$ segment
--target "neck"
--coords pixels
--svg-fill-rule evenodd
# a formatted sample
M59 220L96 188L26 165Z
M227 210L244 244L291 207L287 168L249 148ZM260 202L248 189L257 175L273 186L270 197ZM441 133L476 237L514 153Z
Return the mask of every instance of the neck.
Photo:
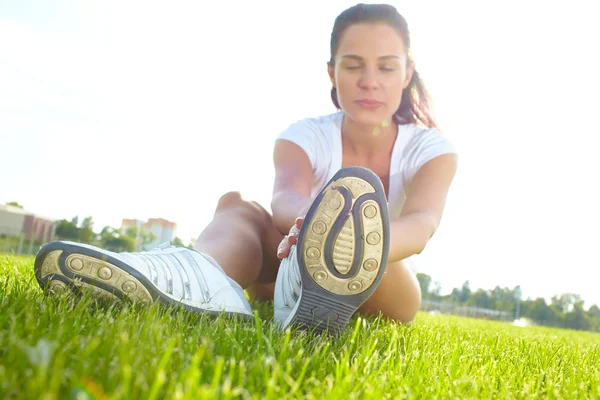
M398 126L392 120L375 125L362 124L352 120L345 115L342 122L342 135L346 149L351 153L369 158L380 153L382 149L386 149L394 143L396 139L398 131Z

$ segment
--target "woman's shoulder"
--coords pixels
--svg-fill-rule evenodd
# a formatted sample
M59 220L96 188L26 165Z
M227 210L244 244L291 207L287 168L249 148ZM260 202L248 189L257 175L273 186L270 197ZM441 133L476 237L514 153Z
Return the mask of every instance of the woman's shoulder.
M450 150L454 150L454 145L448 136L438 128L434 127L427 127L411 123L412 124L402 125L403 129L409 130L412 134L409 144L413 149L428 147L433 145L445 147Z
M450 153L458 155L457 149L448 136L439 129L434 127L425 127L414 124L403 125L403 129L409 130L413 135L408 142L407 146L403 150L403 164L410 167L412 171L416 171L423 165L430 160L440 155Z
M342 117L343 117L342 112L337 112L329 114L312 117L305 117L297 120L290 124L287 129L296 129L300 128L309 129L315 131L326 132L331 130L340 129L341 125Z

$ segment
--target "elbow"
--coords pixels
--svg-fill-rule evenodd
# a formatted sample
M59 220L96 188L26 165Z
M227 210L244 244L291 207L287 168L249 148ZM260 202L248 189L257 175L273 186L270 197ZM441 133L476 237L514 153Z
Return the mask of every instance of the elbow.
M441 219L440 217L429 212L425 212L427 213L423 213L423 225L427 227L428 237L427 235L427 240L429 240L435 233L440 225Z
M440 223L440 218L432 214L427 212L421 214L422 220L422 225L424 228L424 236L419 247L419 252L416 254L420 254L425 248L429 241L434 235L438 228Z
M284 199L286 194L282 191L275 193L272 197L270 206L272 214L273 222L275 226L282 234L286 234L291 226L286 226L286 217L285 208L286 200Z
M440 222L439 218L428 212L424 212L419 214L421 221L420 225L422 229L423 234L418 236L422 238L416 242L414 250L414 254L421 254L425 249L430 240L436 232Z
M277 192L273 194L270 205L274 220L278 219L277 218L281 213L281 208L282 200L281 202L282 196L285 194L282 192Z

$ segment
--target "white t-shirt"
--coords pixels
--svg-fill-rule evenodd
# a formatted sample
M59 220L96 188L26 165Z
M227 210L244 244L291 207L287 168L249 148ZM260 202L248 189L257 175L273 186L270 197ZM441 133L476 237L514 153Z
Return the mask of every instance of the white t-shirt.
M423 128L414 124L398 125L398 134L392 152L389 175L389 189L388 204L390 218L395 218L399 216L405 203L412 180L419 168L434 157L447 153L457 154L456 150L452 143L435 128ZM277 140L288 140L300 146L307 154L313 169L312 199L316 197L338 170L342 169L342 141L341 126L344 112L340 112L315 118L307 118L294 123L278 135Z
M458 154L453 144L435 128L423 128L414 124L398 125L398 134L393 148L390 165L388 205L390 218L395 218L400 215L408 194L412 180L420 167L430 160L442 154L449 153ZM307 154L312 166L313 171L312 198L316 197L329 181L342 167L342 139L341 126L344 113L340 112L315 118L307 118L294 123L278 135L277 140L288 140L300 146ZM405 261L416 275L418 266L413 257L408 257Z

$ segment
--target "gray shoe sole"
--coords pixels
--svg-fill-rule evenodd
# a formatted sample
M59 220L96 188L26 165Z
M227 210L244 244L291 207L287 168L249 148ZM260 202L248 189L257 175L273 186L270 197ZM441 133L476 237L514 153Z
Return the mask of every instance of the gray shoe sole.
M179 302L162 293L151 281L128 264L105 253L75 244L57 241L48 243L42 246L35 259L34 270L37 281L41 288L49 292L60 293L71 292L77 297L81 296L83 291L91 291L93 297L110 301L129 301L146 305L158 302L164 305L189 311L207 314L214 316L224 314L250 320L255 317L240 313L210 310Z
M360 167L348 167L339 171L316 198L306 216L299 234L297 246L297 253L302 285L302 292L291 323L305 328L332 332L342 330L356 311L372 294L378 286L386 269L389 250L389 213L384 189L380 179L370 170Z

